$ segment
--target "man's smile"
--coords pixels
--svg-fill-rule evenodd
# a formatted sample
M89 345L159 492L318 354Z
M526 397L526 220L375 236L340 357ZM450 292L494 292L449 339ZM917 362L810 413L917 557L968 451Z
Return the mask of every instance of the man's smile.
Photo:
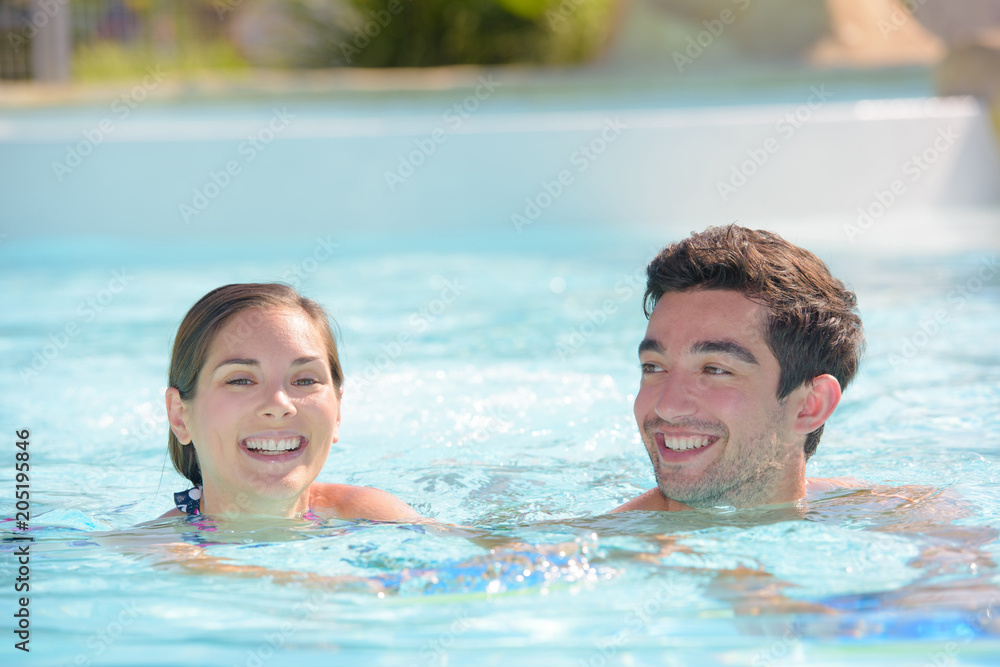
M721 435L715 435L688 430L674 429L662 425L658 428L651 428L647 432L655 444L659 459L665 463L682 463L701 457L717 443L725 438Z
M657 433L655 437L658 445L672 451L679 452L704 448L714 443L718 438L717 436L699 435L670 435L661 433Z

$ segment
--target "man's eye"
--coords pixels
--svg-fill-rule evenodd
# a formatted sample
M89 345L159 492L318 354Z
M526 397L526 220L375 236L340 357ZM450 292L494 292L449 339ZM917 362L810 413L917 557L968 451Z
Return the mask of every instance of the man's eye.
M724 369L718 367L712 366L708 366L704 368L706 373L712 375L729 375L730 373Z
M643 374L659 372L662 371L662 368L655 364L651 363L641 363L640 365L641 371Z

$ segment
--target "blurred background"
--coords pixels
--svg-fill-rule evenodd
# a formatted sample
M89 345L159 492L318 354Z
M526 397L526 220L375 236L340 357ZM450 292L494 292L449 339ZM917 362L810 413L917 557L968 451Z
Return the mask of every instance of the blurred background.
M348 66L372 68L518 64L544 66L590 65L658 67L670 63L674 54L712 47L702 66L758 63L839 66L932 65L942 92L996 93L999 8L990 0L602 0L383 0L1 0L0 29L6 34L0 53L0 78L7 80L98 81L144 73L147 66L185 73L232 73L261 68L315 69Z
M913 65L932 67L941 92L996 94L1000 9L994 0L551 0L273 0L1 0L0 29L6 34L0 53L0 77L6 80L63 81L100 81L144 74L147 65L178 73L248 74L249 70L281 68L289 72L340 67L403 68L457 65L601 66L621 69L675 67L678 56L701 60L700 68L758 65L873 67Z
M900 229L889 223L903 213L911 231L921 218L941 222L940 210L956 211L975 228L994 227L1000 199L996 101L1000 93L1000 0L297 0L0 0L0 222L14 237L59 234L161 236L198 229L200 234L265 233L278 223L307 234L322 231L425 229L429 231L516 230L543 219L551 224L694 228L734 220L780 228L789 220L799 229L825 223L824 240L854 242L860 229L869 241L898 242ZM911 240L928 242L928 234L910 233Z
M336 320L347 382L342 436L320 479L388 489L441 521L496 527L598 515L651 487L652 475L632 417L645 265L662 246L703 227L733 222L773 230L817 253L857 293L869 343L865 364L830 424L808 474L952 487L980 509L972 520L997 526L999 360L990 332L1000 328L1000 0L0 0L0 354L0 424L32 431L32 521L51 530L54 557L33 560L41 587L35 615L43 661L80 664L99 629L117 617L119 602L136 601L144 618L114 646L115 665L160 654L168 664L242 661L290 605L273 607L271 589L233 592L232 581L177 582L100 548L68 548L80 530L124 529L162 514L184 483L166 461L163 399L171 341L184 312L209 289L231 282L284 280L327 307ZM885 565L921 551L855 549L868 516L850 515L829 534L764 537L735 528L696 546L709 569L756 562L804 596L894 591L934 563ZM428 606L331 605L288 649L327 665L331 641L365 664L403 664L465 608L453 597L428 616ZM585 662L651 588L642 571L611 593L595 588L591 605L569 594L550 607L523 595L497 611L530 647L550 647L548 665ZM635 634L660 665L663 645L755 648L730 608L786 612L722 585L717 625L700 625L687 595L670 595L678 611ZM963 661L976 659L959 625L904 616L897 626L865 597L857 620L835 617L836 632L880 642L852 664L885 665L884 629L963 644ZM397 563L435 566L435 558L380 537L359 562L398 571ZM341 557L301 550L281 567L341 567ZM961 577L995 587L996 568L983 558ZM172 596L190 597L193 584L204 608L178 616ZM733 653L689 664L758 664L767 651L745 660ZM240 632L214 644L219 619L239 619ZM388 637L406 654L371 662ZM911 642L912 664L929 662L930 643ZM985 665L999 653L991 642L979 645ZM492 615L488 602L470 608L473 619ZM485 644L518 646L500 631ZM479 652L480 633L461 641Z

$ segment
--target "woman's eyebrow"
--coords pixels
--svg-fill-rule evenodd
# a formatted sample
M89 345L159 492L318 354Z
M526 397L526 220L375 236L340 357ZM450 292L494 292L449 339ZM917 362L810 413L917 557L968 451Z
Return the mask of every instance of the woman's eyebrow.
M244 358L232 358L220 362L213 370L213 372L226 365L237 365L260 366L260 362L256 359ZM290 364L293 366L298 366L322 360L322 358L317 356L299 357Z
M258 366L261 364L258 360L246 358L232 358L220 362L213 370L213 372L226 365L239 365Z

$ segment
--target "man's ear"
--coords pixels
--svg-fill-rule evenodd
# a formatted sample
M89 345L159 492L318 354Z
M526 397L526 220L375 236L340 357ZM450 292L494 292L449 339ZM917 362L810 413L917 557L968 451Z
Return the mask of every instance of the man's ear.
M842 393L839 381L831 375L825 374L815 377L805 385L806 393L800 404L800 409L794 420L795 431L802 434L808 434L821 427L833 413L840 401Z
M192 440L187 424L187 419L188 415L187 408L182 400L178 389L171 387L167 389L165 394L167 415L169 424L172 431L180 443L185 445L191 444Z

